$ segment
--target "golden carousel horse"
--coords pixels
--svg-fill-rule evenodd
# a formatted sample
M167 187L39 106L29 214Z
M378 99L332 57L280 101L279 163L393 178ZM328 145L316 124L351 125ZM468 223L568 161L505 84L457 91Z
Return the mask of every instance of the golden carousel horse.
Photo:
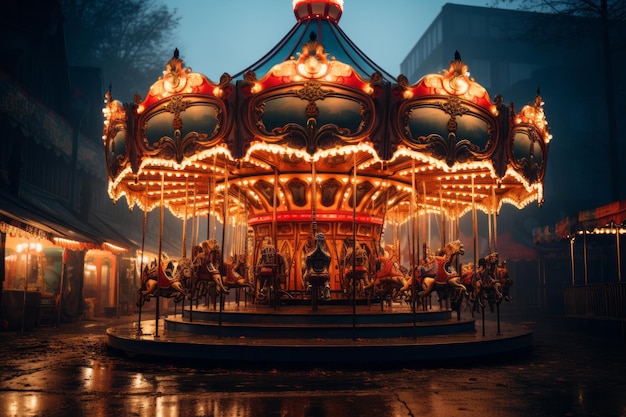
M161 262L161 267L159 272L158 263L155 259L151 264L146 266L141 273L141 286L138 291L137 306L141 307L146 302L150 301L150 298L157 295L167 298L174 298L174 302L180 302L185 297L190 297L189 289L190 281L183 279L182 275L176 273L173 261L163 258ZM183 258L177 263L184 262Z
M435 255L425 259L423 263L415 268L414 274L407 280L402 288L404 292L412 287L414 278L420 289L417 295L422 298L431 294L433 290L437 289L438 293L450 290L457 296L453 297L453 302L457 302L460 297L467 292L466 288L461 282L461 277L456 268L456 263L459 256L464 254L464 247L460 240L455 240L448 243L445 247L441 256Z

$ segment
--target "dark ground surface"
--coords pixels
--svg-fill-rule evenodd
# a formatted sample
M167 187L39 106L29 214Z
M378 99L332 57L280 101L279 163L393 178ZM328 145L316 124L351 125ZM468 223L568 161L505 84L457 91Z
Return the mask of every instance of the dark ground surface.
M601 338L570 330L561 318L509 311L503 313L503 321L527 324L534 329L532 350L505 357L468 362L436 363L393 369L328 369L320 367L289 368L266 366L255 369L233 366L226 368L210 364L140 358L132 359L106 346L105 329L122 321L136 320L136 316L125 316L120 319L97 319L51 327L40 327L24 332L0 331L0 416L160 416L290 417L370 416L383 417L418 416L626 416L626 345L621 338Z

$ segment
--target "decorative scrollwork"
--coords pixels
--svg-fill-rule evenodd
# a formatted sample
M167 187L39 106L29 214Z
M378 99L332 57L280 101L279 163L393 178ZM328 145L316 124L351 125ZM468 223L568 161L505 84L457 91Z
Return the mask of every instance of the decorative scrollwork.
M417 138L416 144L421 145L425 145L422 149L428 151L435 159L445 160L446 164L451 167L457 162L465 162L480 151L480 148L467 139L457 140L457 136L454 132L450 132L446 139L437 134L432 134L425 136L421 136Z
M222 126L223 110L216 103L194 102L190 100L184 100L182 95L172 96L168 103L162 106L160 111L152 113L142 125L144 155L169 160L174 160L180 164L184 158L189 157L198 151L211 145L218 139ZM187 127L183 122L183 113L191 111L192 108L194 112L187 119ZM214 124L209 126L206 122L208 116L212 118ZM198 128L207 128L209 132L198 132ZM155 141L155 133L161 133L160 137ZM200 126L198 120L204 120ZM171 134L163 134L168 132L171 128Z
M545 165L544 166L545 145L543 139L543 135L534 125L520 125L515 128L511 142L512 162L513 167L525 177L530 183L534 183L542 181L544 175Z
M461 116L471 111L467 107L463 106L459 98L454 96L449 96L447 102L443 103L440 102L436 104L445 112L451 116L451 120L454 120L456 116ZM450 124L449 122L448 126L454 126L454 130L449 131L456 131L456 124Z
M311 101L322 100L331 94L332 94L332 91L327 89L323 89L321 83L315 82L308 82L303 85L301 89L294 90L295 95L301 99Z
M105 96L106 107L102 110L105 118L105 127L103 133L103 137L105 144L107 166L110 176L116 176L128 162L129 157L128 152L126 117L126 108L121 102L112 99L111 91L109 90Z

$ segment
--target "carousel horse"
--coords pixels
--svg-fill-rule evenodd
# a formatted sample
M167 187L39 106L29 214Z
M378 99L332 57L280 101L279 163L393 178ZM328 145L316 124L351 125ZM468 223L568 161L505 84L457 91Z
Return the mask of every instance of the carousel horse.
M226 265L226 275L223 280L223 284L227 289L238 288L243 288L247 292L253 292L255 287L247 278L246 267L243 257L239 257L235 256L230 258Z
M500 293L501 291L503 301L507 302L511 302L512 298L510 295L510 289L513 285L513 279L510 277L506 261L503 261L497 268L497 279L500 284Z
M387 250L383 256L377 258L375 266L373 279L363 288L367 291L373 291L374 295L383 299L387 299L396 300L401 293L406 291L402 289L406 284L406 273L398 264L395 255L392 250Z
M367 251L359 244L355 245L356 251L352 246L348 246L343 262L344 291L347 294L352 294L353 289L353 285L356 285L358 291L362 293L369 284L369 259Z
M472 313L478 311L483 304L483 295L480 291L482 281L485 271L486 262L484 258L480 258L477 266L472 262L466 263L461 266L461 283L465 286L468 291L468 302L471 308Z
M445 290L451 290L456 294L461 296L467 292L466 288L461 282L461 277L456 269L456 263L459 256L464 254L464 249L463 245L459 240L455 240L448 243L445 247L441 256L432 256L427 259L420 265L416 267L413 275L407 280L402 288L403 291L410 289L413 284L414 278L421 289L418 293L418 297L422 298L429 295L436 287L438 292ZM457 297L452 301L458 301Z
M258 283L259 288L257 298L260 301L265 301L271 299L271 295L277 288L281 295L285 295L293 299L292 295L280 288L280 282L282 278L287 276L287 263L285 257L276 250L273 244L267 242L262 249L260 258L255 268L255 278Z
M497 252L493 252L484 258L485 264L485 268L482 280L477 283L479 291L484 293L489 305L490 311L493 312L495 306L500 304L503 300L508 302L511 301L509 293L510 288L513 282L508 273L506 262L500 263Z
M157 261L153 260L150 264L145 266L141 272L140 279L141 277L141 285L138 291L138 295L137 306L142 306L144 301L149 301L151 296L155 296L158 288L159 276L157 268Z
M192 255L195 272L195 280L193 286L196 300L203 296L208 294L209 287L214 287L218 293L228 294L229 291L224 284L220 270L222 259L221 249L218 243L213 239L202 242L200 246L194 246L192 250Z
M182 293L189 298L191 298L191 294L190 294L188 289L192 287L193 281L193 263L191 259L184 257L179 260L174 271L173 278L174 276L174 281L172 282L172 286L179 290Z
M467 288L471 288L469 293L471 302L473 302L473 310L476 311L484 305L482 300L486 299L492 313L494 310L494 306L498 305L503 301L511 302L511 298L509 294L509 290L513 282L509 275L506 262L499 263L498 253L494 252L483 258L479 259L478 266L474 274L473 262L462 266L462 282Z
M304 287L315 298L318 294L312 292L317 290L323 300L331 300L330 281L330 271L331 255L326 249L326 243L324 233L318 233L315 237L315 247L306 255L304 269L302 278Z
M141 286L138 291L137 306L141 307L146 302L150 301L150 298L157 295L167 298L174 298L174 302L180 302L185 296L189 296L185 281L181 280L179 275L175 274L174 263L171 261L165 262L165 260L162 261L160 271L158 271L158 264L155 259L150 265L146 265L141 274Z

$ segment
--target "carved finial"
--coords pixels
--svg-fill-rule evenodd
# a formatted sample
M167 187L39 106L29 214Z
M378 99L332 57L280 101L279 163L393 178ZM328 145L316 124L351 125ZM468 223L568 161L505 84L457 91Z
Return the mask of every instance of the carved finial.
M112 85L110 82L108 90L105 94L106 101L107 103L111 101L112 97Z
M178 48L175 48L173 57L176 59L180 58L179 57L179 52Z
M462 61L461 60L460 52L457 50L456 50L454 55L454 59L458 61Z
M316 32L314 31L313 30L310 34L309 39L310 41L315 42L316 42L317 38Z
M543 100L541 96L540 89L538 86L535 100L535 104L534 102L535 107L542 107L543 105Z

